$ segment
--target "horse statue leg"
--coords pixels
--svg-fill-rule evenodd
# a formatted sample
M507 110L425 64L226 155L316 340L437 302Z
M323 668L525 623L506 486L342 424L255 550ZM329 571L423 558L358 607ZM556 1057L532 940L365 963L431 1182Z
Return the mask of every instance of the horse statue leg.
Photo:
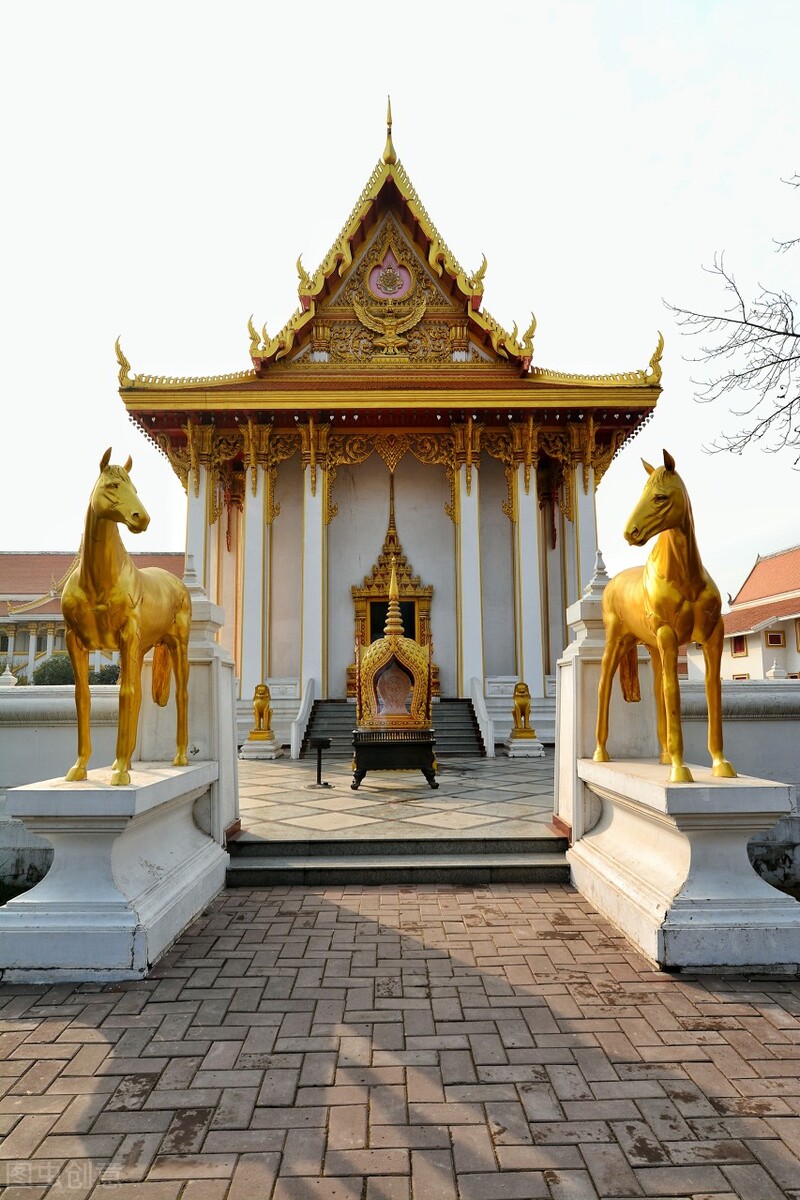
M179 636L170 643L170 652L175 679L177 720L176 743L176 754L173 760L173 766L188 766L187 750L188 746L188 676L189 672L188 653L188 623L186 630L181 630Z
M615 620L606 630L607 638L602 660L600 680L598 688L598 706L596 730L596 746L592 760L599 762L609 762L610 758L607 749L610 698L613 679L624 653L630 648L631 640L630 636L625 634L621 622Z
M75 699L77 715L78 737L78 758L65 777L67 781L79 781L87 778L87 765L91 755L90 710L90 695L88 679L89 667L89 653L80 642L75 632L67 625L65 638L66 646L73 669L75 684Z
M664 624L659 627L656 634L658 649L661 659L663 693L666 721L668 756L671 764L670 783L693 783L693 778L684 761L680 706L680 691L677 671L678 643L677 635L671 626Z
M120 670L119 713L115 760L112 766L111 784L117 786L130 784L130 764L135 744L141 700L141 676L143 657L140 651L138 629L132 633L128 632L120 636Z
M666 710L663 687L663 676L660 653L656 647L648 647L653 668L654 684L654 692L656 708L657 732L660 748L660 764L669 765L671 761L668 747Z
M705 667L705 685L708 713L708 746L712 761L712 775L716 777L737 778L737 773L723 754L720 665L724 638L724 626L720 618L711 636L702 645Z

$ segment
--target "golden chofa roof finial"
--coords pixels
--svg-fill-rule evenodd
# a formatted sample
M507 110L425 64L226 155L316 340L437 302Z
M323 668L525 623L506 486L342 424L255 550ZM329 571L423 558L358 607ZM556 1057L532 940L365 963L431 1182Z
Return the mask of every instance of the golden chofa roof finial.
M399 636L404 636L404 630L399 601L399 592L396 575L396 556L392 555L391 563L392 565L389 590L389 600L384 632L384 637Z
M387 138L383 156L384 163L391 165L397 163L397 157L392 140L392 125L391 102L390 97L387 97Z

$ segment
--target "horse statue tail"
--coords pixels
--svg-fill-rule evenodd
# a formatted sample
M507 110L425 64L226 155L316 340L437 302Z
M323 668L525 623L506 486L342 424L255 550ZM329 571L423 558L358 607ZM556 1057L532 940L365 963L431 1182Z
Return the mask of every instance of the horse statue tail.
M634 644L623 656L620 663L620 682L624 700L628 702L637 702L641 701L641 695L638 672L638 645Z
M163 707L167 704L170 692L171 660L169 651L165 645L159 643L154 647L152 681L152 699L158 706Z

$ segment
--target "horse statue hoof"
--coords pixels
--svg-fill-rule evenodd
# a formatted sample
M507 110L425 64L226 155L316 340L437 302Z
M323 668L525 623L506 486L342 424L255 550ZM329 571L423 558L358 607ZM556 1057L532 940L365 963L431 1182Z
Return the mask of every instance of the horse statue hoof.
M712 767L712 776L722 778L738 778L737 773L728 760L721 760Z
M124 786L130 784L130 773L126 770L112 770L111 781L112 786Z
M87 779L87 773L86 768L76 765L71 768L65 777L65 780L70 782L75 781L81 781Z
M598 762L610 762L610 757L607 750L597 747L593 754L593 761Z
M670 776L670 783L690 783L694 782L693 777L688 767L684 765L673 766Z
M183 754L176 754L172 765L177 766L185 766L189 765L187 756L184 752Z

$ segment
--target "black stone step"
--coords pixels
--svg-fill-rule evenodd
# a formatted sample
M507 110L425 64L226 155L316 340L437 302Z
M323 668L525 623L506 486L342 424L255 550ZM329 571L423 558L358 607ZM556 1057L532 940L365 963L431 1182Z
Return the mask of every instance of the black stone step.
M351 884L365 885L442 883L472 885L504 882L532 884L556 883L565 884L570 880L569 867L563 854L492 854L465 852L444 856L437 854L413 855L382 855L374 851L369 854L348 854L334 857L265 855L261 857L246 857L232 860L226 874L227 887L261 888L277 885L296 885L317 886Z
M565 854L569 840L559 835L523 837L518 836L438 837L402 837L353 840L353 838L315 838L267 839L244 831L228 844L231 860L275 855L283 858L312 856L320 858L377 854L381 857L411 855L443 856L461 853L531 855L547 853Z
M360 840L335 838L271 840L245 833L229 844L230 864L227 873L227 887L264 887L280 884L331 885L335 884L432 883L475 884L497 882L548 883L569 883L569 868L565 857L568 841L561 836L515 837L404 837Z

